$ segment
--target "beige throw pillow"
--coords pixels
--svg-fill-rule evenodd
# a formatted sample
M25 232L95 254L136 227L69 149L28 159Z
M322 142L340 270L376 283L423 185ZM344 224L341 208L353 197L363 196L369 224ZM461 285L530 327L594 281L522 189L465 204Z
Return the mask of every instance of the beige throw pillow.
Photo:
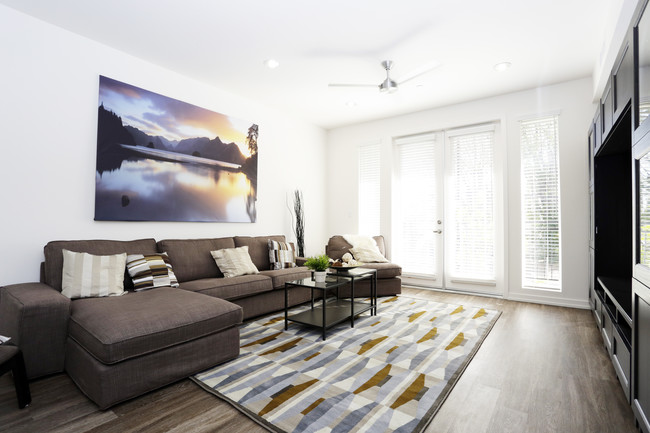
M222 249L210 252L220 270L226 278L250 274L255 274L260 273L253 263L248 252L248 246L242 246L242 247Z
M116 296L124 294L124 276L127 253L103 256L74 252L63 249L62 294L70 299L93 297Z
M357 261L365 263L384 263L389 262L380 252L377 246L374 246L374 248L358 247L350 249L350 252L354 257Z

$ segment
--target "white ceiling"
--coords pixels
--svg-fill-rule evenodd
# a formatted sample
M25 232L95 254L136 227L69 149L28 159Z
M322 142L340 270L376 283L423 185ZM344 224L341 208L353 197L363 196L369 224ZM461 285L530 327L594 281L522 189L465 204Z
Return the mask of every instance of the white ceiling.
M3 4L71 31L208 84L302 118L325 129L589 76L603 56L605 31L618 16L618 11L612 16L612 5L619 0L297 0L0 0ZM429 62L438 61L442 66L404 85L394 94L380 94L377 88L328 88L330 82L379 84L386 76L379 63L385 59L394 60L393 75L397 80ZM497 73L492 66L503 61L512 62L512 69ZM262 64L268 58L276 58L281 65L272 71ZM346 106L347 101L356 101L356 107Z

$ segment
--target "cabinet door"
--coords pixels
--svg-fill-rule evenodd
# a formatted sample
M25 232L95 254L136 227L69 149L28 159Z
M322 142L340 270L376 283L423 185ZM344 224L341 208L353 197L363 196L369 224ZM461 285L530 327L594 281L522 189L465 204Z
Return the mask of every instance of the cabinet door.
M602 122L601 109L599 104L599 108L594 119L594 155L596 155L602 146L603 139L602 132Z
M603 142L606 141L608 135L613 125L614 99L612 89L612 79L611 76L607 83L602 96L601 101L602 125L602 138Z
M631 100L634 88L633 75L634 68L633 59L633 54L630 48L630 37L628 37L621 50L613 71L614 111L614 118L613 122L615 123Z
M650 431L650 423L647 422L650 417L650 289L635 280L633 282L633 324L632 365L633 369L632 374L632 407L640 427L646 432Z
M594 162L595 140L595 135L594 126L593 124L589 131L588 136L588 163L589 181L589 185L593 187L594 169Z
M633 121L635 130L634 135L634 141L636 142L642 138L650 129L650 121L648 117L650 114L650 13L646 2L642 7L633 27L634 36L635 58L636 61L634 66L635 74L634 110L633 111L634 117Z
M637 280L646 285L650 286L650 135L648 135L633 147L634 168L632 171L634 200L632 200L634 207L633 218L634 222L633 227L634 242L632 242L634 267L633 268L633 275Z

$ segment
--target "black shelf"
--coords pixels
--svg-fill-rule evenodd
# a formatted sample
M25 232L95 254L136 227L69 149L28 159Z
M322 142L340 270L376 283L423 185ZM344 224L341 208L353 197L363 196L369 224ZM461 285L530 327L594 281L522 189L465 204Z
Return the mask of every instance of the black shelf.
M343 322L350 320L351 316L351 307L354 312L353 317L371 310L372 306L370 303L362 302L353 302L349 300L340 299L336 299L327 302L325 306L326 310L326 320L325 329L329 328ZM288 316L288 320L306 325L323 328L323 306L322 304L311 309L295 314Z
M632 320L631 316L632 308L632 280L631 276L628 278L614 277L600 276L596 278L605 291L607 295L604 301L606 308L610 309L611 303L615 307L615 311L611 311L616 315L620 315L631 328L632 324Z
M617 329L618 329L624 343L628 350L629 351L631 351L632 334L632 330L631 326L626 323L618 323L617 325Z

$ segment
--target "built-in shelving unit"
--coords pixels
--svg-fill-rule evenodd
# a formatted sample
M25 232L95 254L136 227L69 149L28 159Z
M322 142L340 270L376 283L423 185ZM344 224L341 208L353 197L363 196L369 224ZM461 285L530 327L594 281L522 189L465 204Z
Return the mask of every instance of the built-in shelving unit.
M595 126L601 128L603 140L594 152L594 171L592 204L594 224L593 246L595 282L591 289L592 307L608 353L611 358L628 402L630 397L632 334L632 275L633 269L632 254L633 235L632 174L632 125L631 106L628 102L617 118L613 117L614 89L610 89L606 103L612 106L603 118L610 118L611 124Z
M600 100L599 108L588 131L589 155L589 187L591 210L589 253L590 304L604 343L626 397L631 404L640 432L650 433L650 8L647 0L642 0L638 6Z

